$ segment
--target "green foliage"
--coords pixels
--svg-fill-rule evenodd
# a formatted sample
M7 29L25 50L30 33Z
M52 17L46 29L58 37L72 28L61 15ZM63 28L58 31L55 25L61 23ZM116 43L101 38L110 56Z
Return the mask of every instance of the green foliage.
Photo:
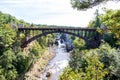
M3 73L4 71L4 70L0 65L0 80L5 80L5 77Z
M84 80L81 75L85 73L81 73L81 74L72 70L72 68L68 67L64 70L63 74L59 77L59 80Z
M113 46L117 45L114 43L116 43L116 39L115 39L113 34L111 33L106 33L103 35L103 39L112 46Z
M101 23L105 25L105 30L101 30L99 27L98 32L103 35L103 39L111 45L111 46L116 47L120 46L120 17L119 13L120 15L120 10L106 10L106 13L104 15L100 15L97 17L96 15L96 20L90 21L89 26L91 28L93 28L94 27L95 29L95 25L98 25L100 28L100 23L103 22ZM108 27L108 31L107 29Z
M13 44L16 34L16 32L12 29L11 29L9 24L4 24L6 25L0 26L0 37L1 39L0 46L5 47L7 47Z
M87 66L86 68L85 66L85 73L87 77L86 79L89 80L99 80L103 79L106 74L108 73L106 69L104 69L104 64L103 63L99 61L99 56L98 58L97 52L92 51L87 53L90 55L86 55L86 60L88 65Z
M101 15L100 18L104 25L105 24L108 29L112 29L107 32L107 35L111 34L112 36L110 36L111 38L108 39L106 38L107 41L109 41L109 39L112 41L114 39L114 42L112 43L112 45L116 45L116 44L119 45L119 39L120 39L120 10L106 10L106 14L105 15ZM111 39L112 39L112 40Z
M40 37L37 41L38 41L40 45L43 49L49 46L49 45L53 45L54 41L54 35L50 34L48 34L48 35Z
M39 47L35 46L33 46L31 52L32 53L36 56L38 56L40 51L39 52Z
M79 10L84 10L95 6L105 1L109 1L107 0L71 0L71 3L73 8L77 8Z
M46 41L44 41L44 37L40 37L37 41L39 42L40 46L44 49L46 47L46 43L41 43Z
M100 15L98 10L96 10L95 14L96 16L94 20L89 22L89 26L88 24L89 28L100 28L101 24L101 22L99 18L99 14Z
M16 58L16 64L15 65L18 72L18 74L25 73L28 69L30 65L30 61L32 60L29 60L29 56L28 56L24 53L23 52L19 52L16 56L17 60Z
M44 50L39 44L36 40L35 43L31 49L30 48L30 53L34 54L31 56L33 56L38 59L39 58L41 57L44 51Z
M63 73L60 77L59 80L119 80L120 78L120 51L118 48L118 50L114 48L111 48L109 44L105 43L102 43L99 48L87 50L85 46L84 44L83 46L83 41L79 41L79 39L75 39L74 43L76 47L75 48L73 52L70 57L71 58L69 64L69 66L65 69ZM82 46L82 50L81 48Z
M97 9L96 11L96 15L95 22L93 28L95 28L100 27L101 23L100 19L99 18L99 13Z
M54 41L53 39L54 35L49 34L51 35L44 36L35 41L33 41L32 45L29 45L30 49L27 50L23 52L21 48L20 47L22 41L26 40L26 36L29 37L33 36L39 34L37 33L42 33L38 31L39 32L34 32L34 35L33 35L33 31L26 31L24 34L22 33L19 34L19 38L18 35L17 27L28 27L29 25L29 23L27 23L23 20L18 20L14 17L8 14L3 14L5 13L0 12L0 80L17 80L21 75L26 73L34 64L40 57L41 59L41 57L45 50L48 45L48 43L49 41L52 45Z
M99 5L99 4L104 3L108 1L111 1L109 0L71 0L72 7L77 9L78 10L85 10L93 7ZM114 1L120 1L118 0L111 0Z
M93 21L90 21L88 25L90 27L88 28L93 28L93 27L95 23L94 19Z
M102 80L108 73L107 69L103 67L105 66L104 65L99 59L99 57L97 52L93 50L89 50L89 51L85 50L85 51L74 52L71 56L71 59L69 65L70 63L70 68L67 68L64 72L62 76L61 75L60 80Z
M99 49L98 51L99 53L100 61L104 63L104 67L108 69L109 71L108 77L107 78L112 80L113 79L115 78L116 80L120 78L120 62L119 64L120 60L120 50L116 50L115 48L111 48L108 44L102 44Z
M20 33L20 37L21 39L25 38L25 35L22 33Z
M4 70L3 75L4 75L6 80L15 80L18 75L16 69L14 65L16 58L16 57L12 50L10 49L11 50L6 50L0 58L0 64Z
M106 26L106 27L111 29L111 31L114 35L115 38L120 38L120 28L119 30L120 26L120 10L107 10L105 15L101 15L100 17L102 21Z
M24 36L24 34L21 33L19 38L18 39L17 30L17 26L19 26L21 24L27 27L29 24L25 22L22 20L18 20L14 17L8 14L3 14L5 13L0 12L0 80L17 80L18 76L22 75L20 74L25 74L30 68L33 64L34 63L34 59L36 59L40 58L42 54L44 51L44 49L38 44L37 40L31 47L32 48L31 50L33 51L29 51L28 49L27 53L23 52L21 48L19 47L21 43L21 40L25 40L25 35L29 35L27 34L31 32L26 32ZM43 43L44 48L47 46L47 39L43 37L42 40L43 40L42 42L40 41L39 43Z
M83 39L75 38L74 42L73 43L77 49L81 49L85 48L85 44L86 44L84 40Z

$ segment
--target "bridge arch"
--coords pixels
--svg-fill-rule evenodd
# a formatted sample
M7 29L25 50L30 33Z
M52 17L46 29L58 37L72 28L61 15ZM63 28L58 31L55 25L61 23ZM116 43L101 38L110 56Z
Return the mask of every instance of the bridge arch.
M75 32L64 31L60 30L62 31L56 31L58 30L54 31L50 31L41 33L32 37L26 41L25 41L22 43L21 48L23 48L27 46L28 44L42 36L44 36L48 34L55 33L64 33L72 35L83 39L87 42L88 42L87 38L85 37L83 37L79 35L74 33Z

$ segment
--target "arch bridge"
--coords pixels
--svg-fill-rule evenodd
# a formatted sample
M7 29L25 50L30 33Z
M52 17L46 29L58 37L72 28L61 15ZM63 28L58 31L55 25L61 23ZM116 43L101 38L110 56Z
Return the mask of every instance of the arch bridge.
M24 33L24 34L29 31L33 31L33 33L36 31L40 31L40 33L39 33L36 35L35 35L27 40L26 40L21 44L21 48L23 48L27 46L27 44L28 44L38 38L42 36L44 36L48 34L57 33L64 33L68 34L81 38L85 40L86 42L87 43L93 47L98 47L100 42L101 36L97 31L97 29L91 29L85 28L67 27L62 28L58 27L53 27L55 28L50 27L48 28L18 28L18 32L20 33Z

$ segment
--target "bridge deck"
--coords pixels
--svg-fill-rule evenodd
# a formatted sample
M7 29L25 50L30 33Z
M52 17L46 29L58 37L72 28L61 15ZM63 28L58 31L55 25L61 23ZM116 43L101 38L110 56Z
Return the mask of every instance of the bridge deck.
M18 30L84 30L89 31L87 30L92 31L96 31L96 29L85 28L73 27L72 28L70 27L63 28L57 27L55 28L18 28Z

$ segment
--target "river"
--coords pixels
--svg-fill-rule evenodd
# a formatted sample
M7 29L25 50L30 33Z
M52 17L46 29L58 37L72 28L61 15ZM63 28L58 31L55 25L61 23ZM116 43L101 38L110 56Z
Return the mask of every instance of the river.
M69 58L70 54L66 52L65 48L61 47L62 46L64 45L60 44L58 47L57 45L55 51L56 49L56 55L48 64L46 68L44 73L42 75L42 80L58 80L59 77L65 68L66 67L68 66L70 58L70 56ZM46 77L47 74L49 77ZM40 80L39 78L38 80Z

